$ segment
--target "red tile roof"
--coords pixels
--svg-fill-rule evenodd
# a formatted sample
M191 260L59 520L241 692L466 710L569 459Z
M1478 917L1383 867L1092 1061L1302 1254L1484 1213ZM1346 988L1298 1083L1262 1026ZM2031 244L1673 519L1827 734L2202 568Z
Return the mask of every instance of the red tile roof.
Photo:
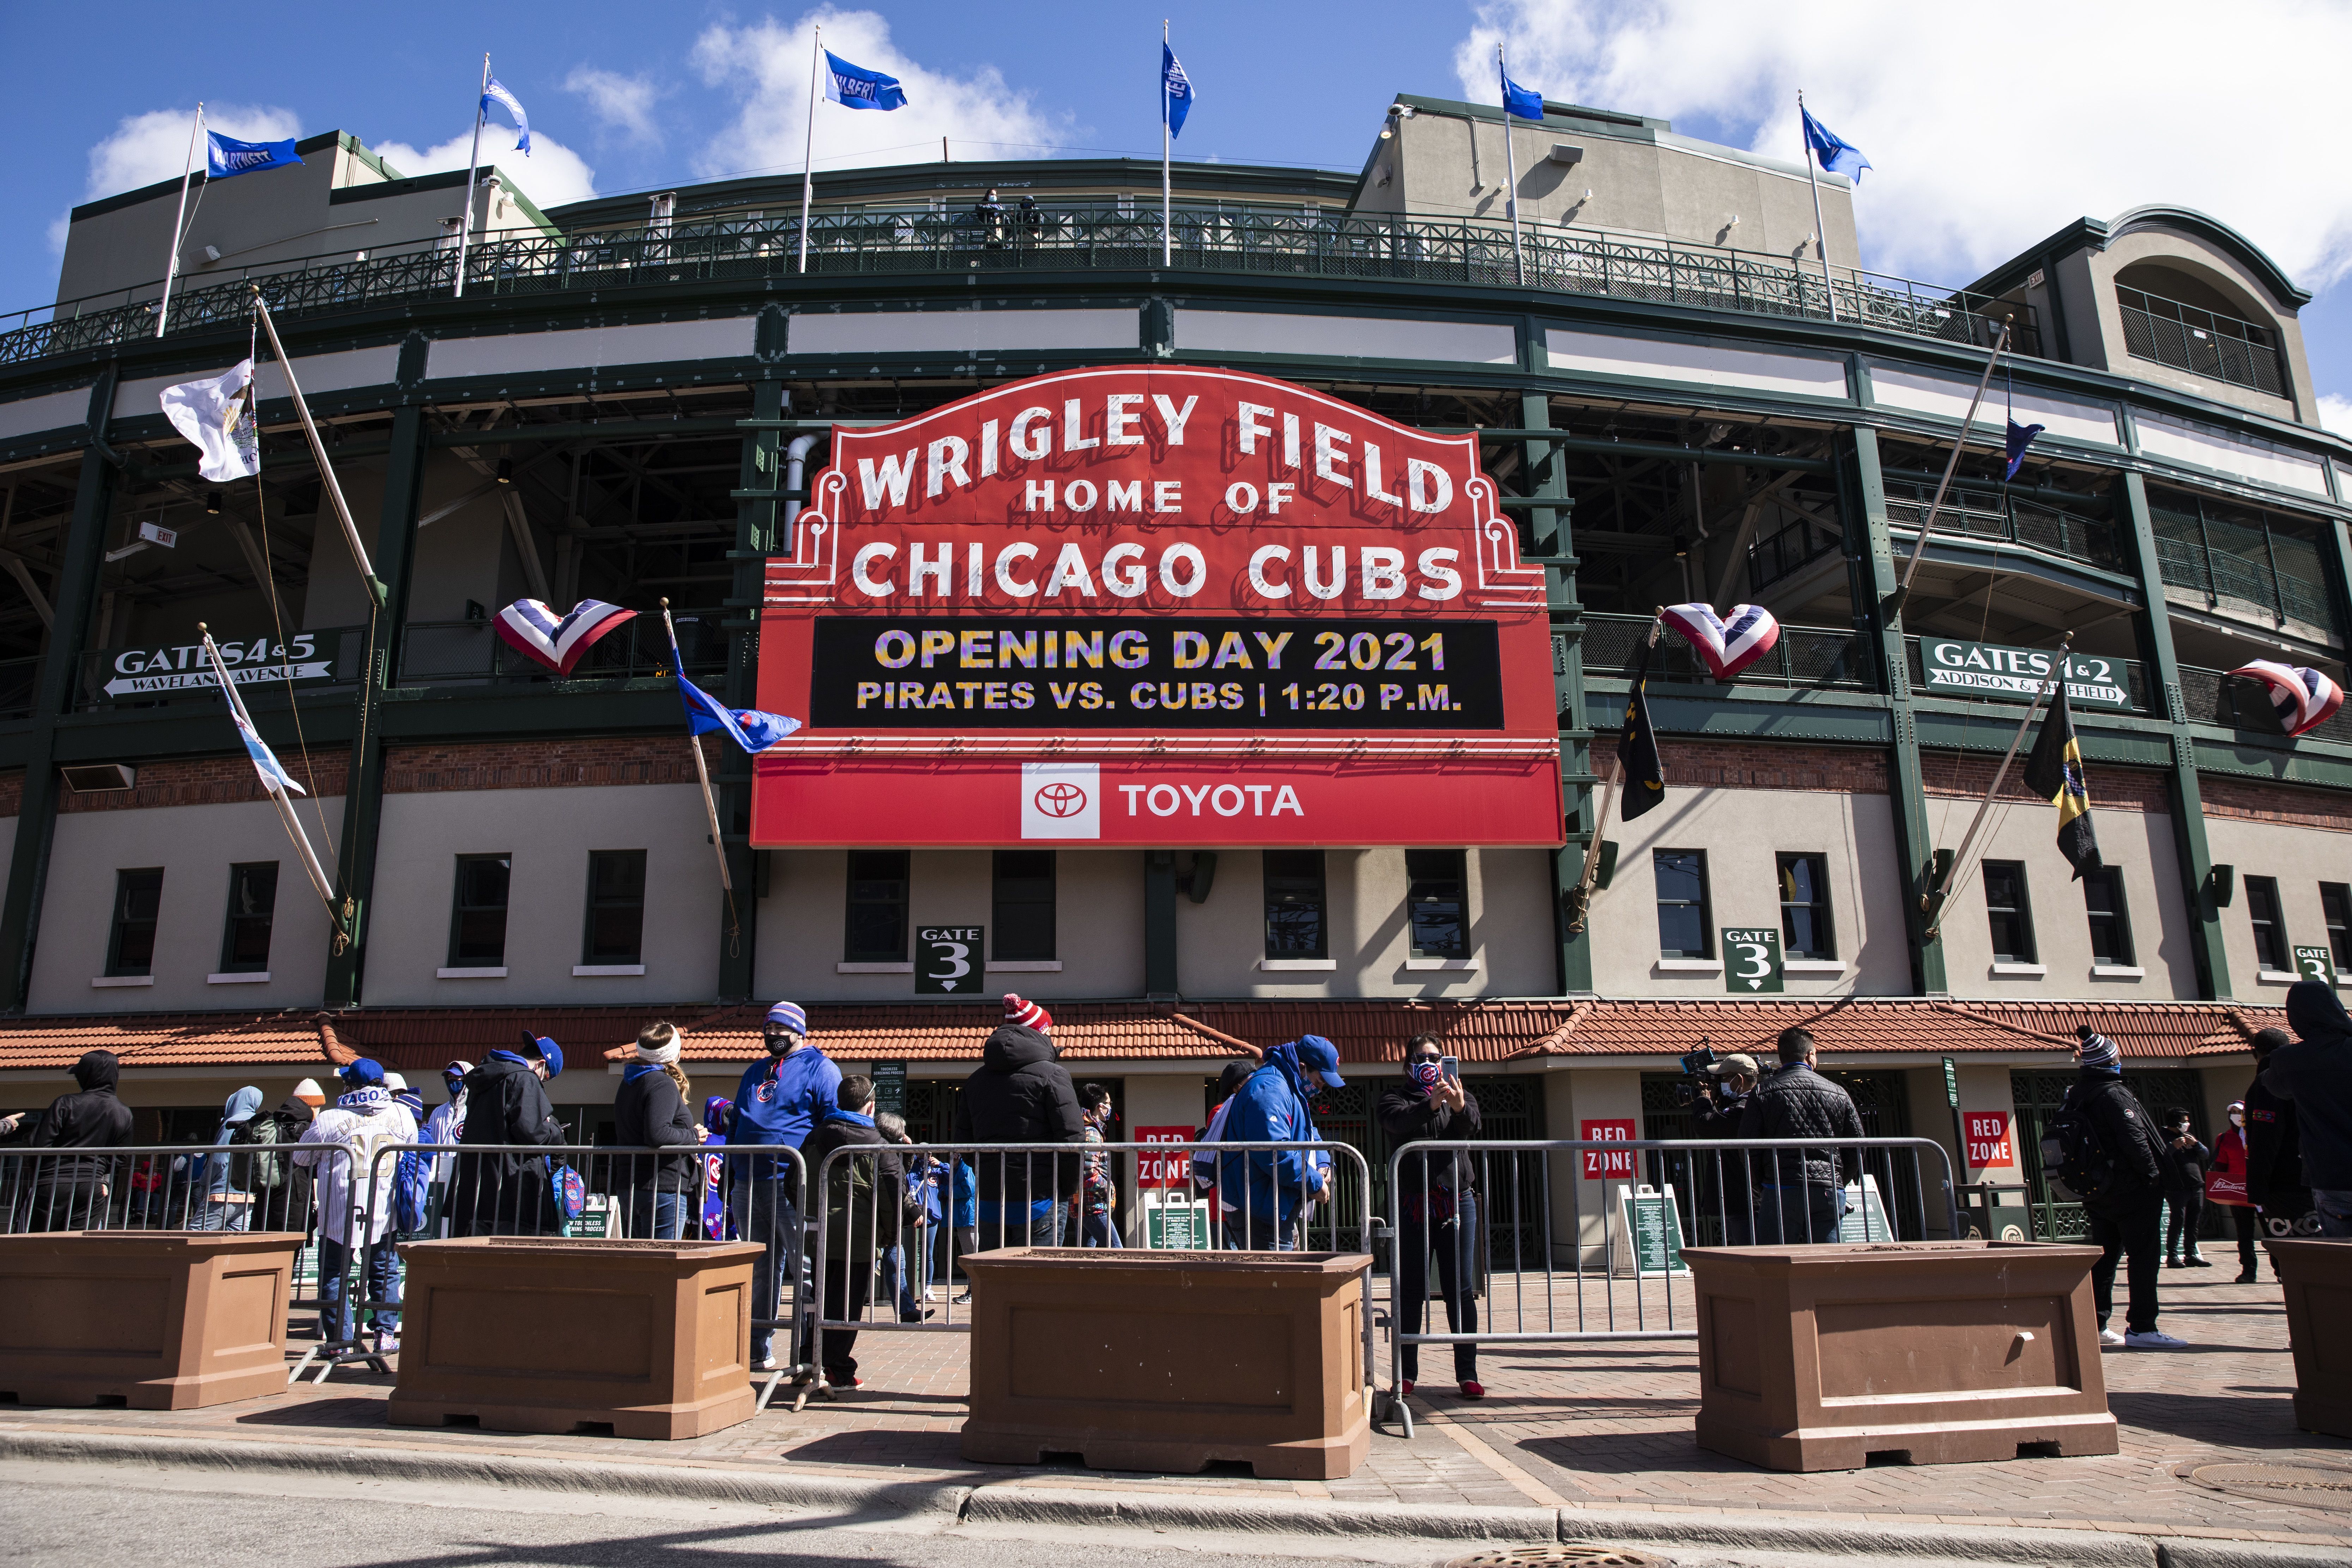
M1909 998L1726 1000L1244 1000L1186 1003L1178 1010L1134 1001L1054 1003L1055 1037L1070 1061L1224 1060L1312 1032L1332 1040L1345 1062L1395 1060L1411 1035L1433 1033L1462 1060L1486 1064L1544 1057L1672 1058L1705 1041L1718 1052L1768 1052L1780 1029L1801 1024L1830 1056L2063 1051L2083 1022L2114 1037L2127 1058L2173 1059L2242 1055L2254 1030L2284 1022L2280 1009L2204 1003L2041 1005ZM403 1072L426 1071L544 1033L561 1041L576 1063L625 1055L642 1024L665 1015L686 1031L688 1062L744 1061L759 1054L762 1006L696 1005L674 1008L383 1008L335 1013L131 1015L26 1018L0 1023L0 1068L63 1069L87 1049L112 1049L128 1068L274 1066L327 1069L362 1054ZM970 1061L1003 1015L996 1003L813 1004L807 1008L813 1031L831 1055L848 1060Z

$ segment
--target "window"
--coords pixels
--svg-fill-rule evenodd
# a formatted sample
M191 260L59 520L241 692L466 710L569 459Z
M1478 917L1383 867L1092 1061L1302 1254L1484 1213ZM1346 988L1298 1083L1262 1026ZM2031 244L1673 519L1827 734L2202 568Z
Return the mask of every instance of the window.
M2115 867L2084 873L2083 883L2094 963L2103 966L2131 966L2134 961L2121 870Z
M1324 856L1320 850L1269 850L1263 853L1265 923L1265 956L1268 958L1322 959L1328 957Z
M2276 879L2247 877L2244 880L2249 915L2259 967L2268 972L2291 972L2294 969L2282 913Z
M1705 851L1661 849L1654 851L1654 872L1656 889L1660 952L1663 958L1712 958L1713 954Z
M1994 963L2030 964L2037 963L2024 866L2021 862L1990 861L1983 862L1984 885Z
M1468 957L1466 896L1466 853L1460 849L1407 849L1405 858L1408 881L1407 902L1412 936L1412 958L1460 959Z
M118 870L118 883L106 971L109 976L151 975L163 870L160 868Z
M646 853L643 849L592 852L589 858L588 894L582 963L585 966L623 966L642 964Z
M451 968L498 968L505 964L505 942L511 858L506 855L476 855L457 858L449 963Z
M908 914L909 879L908 851L859 850L849 853L845 929L845 961L855 963L899 963L908 960Z
M2331 950L2333 968L2339 973L2352 972L2352 885L2322 883L2319 888L2321 902Z
M1052 850L999 850L993 855L991 948L994 959L1011 962L1053 961L1056 956L1056 856Z
M278 866L276 862L233 865L220 962L220 973L262 973L268 971Z
M1829 895L1826 856L1814 854L1780 854L1778 862L1784 958L1832 960L1837 956Z

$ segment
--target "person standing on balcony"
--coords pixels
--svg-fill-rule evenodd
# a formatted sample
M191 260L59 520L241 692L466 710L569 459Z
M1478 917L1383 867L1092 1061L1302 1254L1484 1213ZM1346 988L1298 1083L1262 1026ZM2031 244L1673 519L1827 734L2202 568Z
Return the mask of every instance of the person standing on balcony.
M843 1079L839 1068L811 1042L804 1009L782 1000L770 1009L762 1025L766 1058L747 1068L740 1082L728 1137L730 1143L802 1149L817 1122L835 1109ZM802 1232L798 1176L793 1162L773 1152L731 1162L730 1210L739 1237L764 1246L767 1257L755 1270L751 1352L755 1371L778 1370L772 1352L773 1324L786 1278L799 1272Z
M1405 1155L1398 1167L1396 1252L1394 1261L1402 1331L1422 1333L1426 1313L1429 1264L1433 1251L1449 1334L1476 1333L1475 1205L1465 1204L1475 1186L1475 1170L1472 1157L1457 1152ZM1436 1036L1423 1033L1406 1043L1404 1078L1382 1094L1377 1108L1381 1127L1392 1144L1477 1138L1481 1122L1479 1101L1458 1079L1441 1072L1444 1047ZM1452 1345L1454 1375L1464 1398L1484 1398L1474 1342ZM1402 1392L1411 1394L1418 1376L1419 1345L1404 1344L1399 1350Z
M996 187L991 185L975 207L974 217L987 248L1000 247L1003 240L1004 211Z

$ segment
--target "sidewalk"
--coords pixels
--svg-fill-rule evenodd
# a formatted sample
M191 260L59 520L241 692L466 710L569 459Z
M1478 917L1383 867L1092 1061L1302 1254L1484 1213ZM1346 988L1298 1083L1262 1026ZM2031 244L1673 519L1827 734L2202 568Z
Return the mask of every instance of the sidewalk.
M2166 1271L2163 1325L2193 1347L2172 1353L2109 1352L2105 1361L2111 1406L2123 1426L2118 1456L1785 1476L1698 1450L1689 1432L1696 1405L1696 1349L1688 1343L1518 1347L1481 1358L1486 1402L1415 1395L1416 1437L1374 1433L1369 1462L1349 1479L1328 1483L1270 1481L1240 1475L1160 1476L968 1464L958 1457L968 1339L940 1333L866 1333L857 1346L866 1386L795 1415L781 1407L710 1438L659 1445L596 1436L549 1437L388 1426L382 1412L392 1381L355 1367L265 1400L185 1414L0 1406L0 1444L64 1434L334 1448L362 1468L368 1454L531 1458L887 1484L985 1489L999 1503L1030 1491L1214 1502L1261 1516L1268 1505L1308 1521L1368 1505L1438 1505L1462 1515L1523 1520L1557 1510L1570 1536L1581 1511L1600 1526L1650 1516L1661 1532L1801 1520L1828 1531L1849 1525L2107 1532L2162 1542L2254 1542L2352 1550L2352 1443L2297 1432L2291 1415L2294 1377L2275 1284L2228 1285L2235 1258L2207 1271ZM1445 1366L1443 1348L1423 1358L1425 1372Z

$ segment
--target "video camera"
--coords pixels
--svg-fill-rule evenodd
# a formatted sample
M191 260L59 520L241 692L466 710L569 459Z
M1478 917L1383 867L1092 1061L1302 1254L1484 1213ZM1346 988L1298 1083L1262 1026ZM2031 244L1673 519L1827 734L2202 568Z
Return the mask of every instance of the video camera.
M1689 1106L1700 1095L1710 1091L1715 1081L1710 1070L1717 1059L1703 1035L1700 1044L1694 1049L1679 1058L1682 1072L1687 1081L1675 1085L1675 1102L1678 1108Z

